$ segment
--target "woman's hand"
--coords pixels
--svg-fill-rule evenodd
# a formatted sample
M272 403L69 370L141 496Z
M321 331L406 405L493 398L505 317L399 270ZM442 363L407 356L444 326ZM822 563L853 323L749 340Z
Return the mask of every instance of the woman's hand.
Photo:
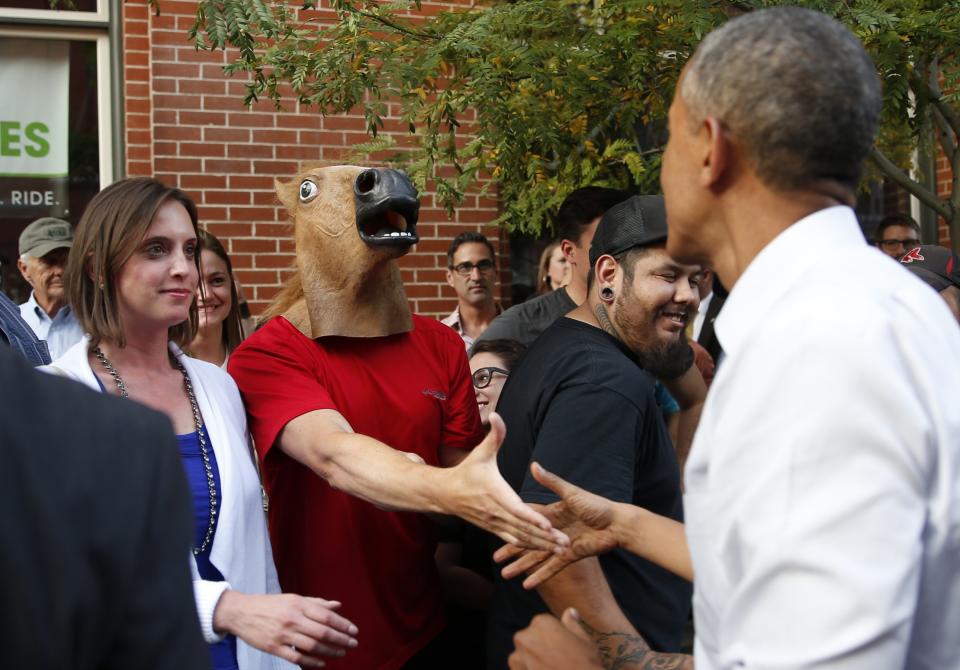
M258 595L243 594L229 589L223 593L215 609L213 624L217 633L229 633L256 648L302 666L324 667L322 656L343 657L348 649L357 647L357 627L334 611L342 605L338 602L292 594Z

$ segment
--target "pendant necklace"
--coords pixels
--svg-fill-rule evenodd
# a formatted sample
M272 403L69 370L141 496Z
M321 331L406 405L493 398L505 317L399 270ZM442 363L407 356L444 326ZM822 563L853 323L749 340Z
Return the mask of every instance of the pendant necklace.
M191 406L196 430L199 440L201 455L206 478L209 496L209 520L205 535L200 547L193 547L193 555L198 555L206 551L212 540L216 520L217 508L216 485L208 449L202 428L203 424L202 418L189 375L180 361L175 358L175 362L183 376L186 393ZM116 369L98 346L92 352L115 382L120 397L129 399L129 394L124 381Z

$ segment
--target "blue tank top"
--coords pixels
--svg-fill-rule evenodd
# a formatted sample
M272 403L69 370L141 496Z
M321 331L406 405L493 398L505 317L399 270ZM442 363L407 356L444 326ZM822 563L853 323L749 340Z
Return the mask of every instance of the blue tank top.
M193 504L194 522L194 547L200 546L206 533L210 517L209 500L209 491L202 458L198 434L195 432L177 436L182 461L184 465ZM237 642L235 636L229 635L223 641L209 645L213 670L238 670L236 646ZM209 559L213 541L205 550L194 557L201 578L212 581L223 581L224 577ZM204 425L202 429L211 465L216 489L217 509L220 509L222 498L220 477L216 459L209 436ZM214 537L215 535L219 513L214 523Z

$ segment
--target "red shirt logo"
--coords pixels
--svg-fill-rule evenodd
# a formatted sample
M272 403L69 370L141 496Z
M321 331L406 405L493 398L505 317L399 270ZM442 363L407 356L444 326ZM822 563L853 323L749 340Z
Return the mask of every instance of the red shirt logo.
M906 264L912 263L914 260L919 261L925 260L924 256L920 252L920 246L912 249L903 255L900 262Z

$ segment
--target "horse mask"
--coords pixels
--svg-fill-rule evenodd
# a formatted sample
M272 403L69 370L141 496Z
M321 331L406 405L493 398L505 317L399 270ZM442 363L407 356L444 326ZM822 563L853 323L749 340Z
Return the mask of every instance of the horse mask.
M412 331L412 319L397 262L419 239L416 229L419 209L418 194L405 173L394 169L335 166L308 168L288 182L274 181L278 198L287 209L295 228L296 272L266 312L265 317L282 315L310 339L328 336L376 337Z

